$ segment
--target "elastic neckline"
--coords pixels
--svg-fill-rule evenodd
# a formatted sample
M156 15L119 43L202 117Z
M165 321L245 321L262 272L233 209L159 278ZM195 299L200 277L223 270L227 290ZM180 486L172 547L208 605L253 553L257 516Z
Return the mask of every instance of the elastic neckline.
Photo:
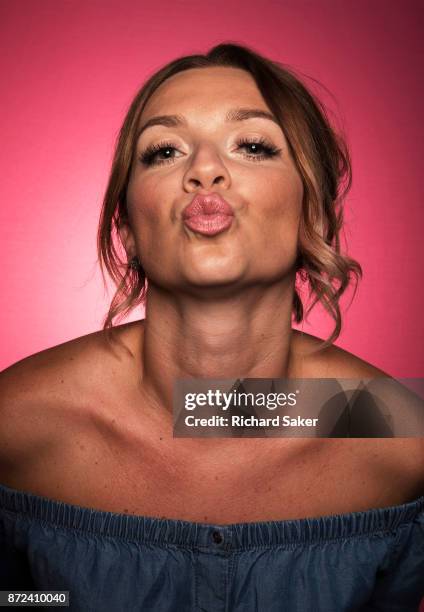
M231 548L262 547L315 542L334 539L369 535L396 530L399 526L411 522L424 512L424 495L412 501L400 505L311 518L293 519L225 524L193 522L180 519L170 519L136 515L128 515L84 507L40 496L29 492L16 490L0 483L0 508L20 515L25 519L39 520L56 528L61 528L101 536L131 540L147 543L193 547L211 546L211 535L219 529L223 543L219 548Z

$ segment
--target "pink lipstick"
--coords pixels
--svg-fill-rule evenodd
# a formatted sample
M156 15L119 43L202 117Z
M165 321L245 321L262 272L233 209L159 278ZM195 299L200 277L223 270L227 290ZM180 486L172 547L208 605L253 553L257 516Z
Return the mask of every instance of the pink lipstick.
M183 210L182 217L185 225L193 231L205 235L212 236L221 233L230 227L234 218L234 213L232 207L217 193L206 195L196 195L188 206Z

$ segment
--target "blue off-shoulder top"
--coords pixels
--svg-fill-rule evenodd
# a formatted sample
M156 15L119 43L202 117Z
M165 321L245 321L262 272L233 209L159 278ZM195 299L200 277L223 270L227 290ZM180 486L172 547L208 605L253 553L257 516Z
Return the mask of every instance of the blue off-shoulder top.
M64 503L0 485L0 590L69 590L69 610L81 612L287 612L417 612L424 609L424 497L401 505L345 514L301 519L228 524L224 525L112 513Z

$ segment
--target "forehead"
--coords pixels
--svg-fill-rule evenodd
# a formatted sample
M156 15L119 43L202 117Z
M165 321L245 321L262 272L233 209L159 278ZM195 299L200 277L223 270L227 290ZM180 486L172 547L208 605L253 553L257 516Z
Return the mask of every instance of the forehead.
M149 117L154 114L162 114L170 111L175 112L192 109L210 109L215 111L221 107L229 105L236 106L253 105L259 108L268 108L252 76L247 72L241 69L229 67L210 67L189 69L174 75L161 84L151 97L143 111L143 118Z

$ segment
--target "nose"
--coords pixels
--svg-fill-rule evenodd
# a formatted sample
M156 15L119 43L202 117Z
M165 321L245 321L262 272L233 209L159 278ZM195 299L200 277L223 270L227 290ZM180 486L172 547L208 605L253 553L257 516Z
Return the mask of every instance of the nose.
M214 147L206 143L198 147L191 160L191 162L183 178L184 188L187 192L191 192L196 189L202 188L208 190L217 185L224 187L229 187L231 180L230 175L225 165Z

